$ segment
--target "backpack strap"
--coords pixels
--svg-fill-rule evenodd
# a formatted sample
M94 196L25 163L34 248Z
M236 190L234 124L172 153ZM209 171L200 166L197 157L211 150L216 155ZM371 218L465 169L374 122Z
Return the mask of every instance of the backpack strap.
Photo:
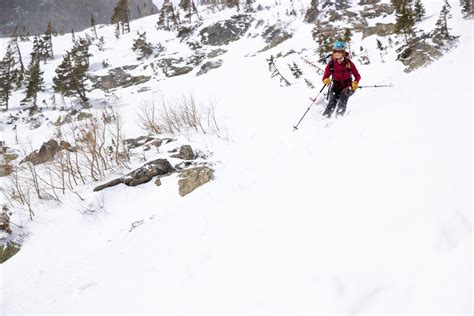
M345 58L346 60L346 68L351 74L352 75L351 63L349 59L347 57Z

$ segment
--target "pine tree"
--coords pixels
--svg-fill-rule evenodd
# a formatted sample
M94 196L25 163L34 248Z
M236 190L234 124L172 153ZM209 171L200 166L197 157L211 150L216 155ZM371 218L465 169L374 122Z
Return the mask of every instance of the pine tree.
M93 14L91 14L91 21L90 23L92 28L94 32L95 38L97 39L98 37L96 25L96 22Z
M414 9L415 22L420 22L425 14L426 14L426 11L422 2L420 1L422 0L415 0Z
M437 44L440 47L444 46L456 37L450 35L449 31L450 29L448 26L447 22L452 16L450 12L451 7L447 0L446 0L442 8L438 19L436 23L436 27L432 34L433 42Z
M163 3L161 10L160 9L159 19L157 23L157 29L161 29L169 31L178 29L180 25L179 20L175 11L173 4L170 0L165 0Z
M17 83L17 88L21 88L24 78L25 72L25 68L24 66L21 51L18 42L17 28L16 26L13 32L12 31L10 45L12 47L14 54L14 58L18 60L19 70L18 68L17 80L16 85Z
M39 37L37 34L34 38L33 45L33 50L31 54L32 58L38 58L39 60L43 60L46 65L47 62L47 58L50 57L51 51L49 46L47 37L43 36L44 37Z
M104 49L105 41L103 36L102 35L99 39L98 43L96 45L99 50L100 51L104 51Z
M377 45L377 48L381 51L385 50L384 49L382 42L378 39L376 41Z
M43 37L43 41L45 42L46 47L48 51L48 58L54 59L53 45L52 38L52 37L55 32L52 26L51 22L49 22L47 28L47 29Z
M184 17L189 19L189 23L193 22L192 21L192 15L195 14L199 17L197 18L200 19L196 6L193 0L181 0L179 4L179 7L182 8L185 13Z
M474 13L473 9L472 0L461 0L460 3L461 7L462 7L461 11L463 15L464 18L468 19L474 17Z
M305 82L310 89L314 89L315 87L313 83L309 80L305 78Z
M89 69L89 59L91 55L89 51L90 42L85 39L80 39L74 43L74 47L64 56L63 61L56 70L56 77L53 78L54 90L66 96L73 95L77 95L84 101L88 101L86 94L85 79L86 81L86 74Z
M141 18L143 16L140 5L137 4L137 14L138 18Z
M33 103L33 108L37 108L37 96L38 92L43 91L43 87L44 83L43 76L42 78L43 73L40 69L40 64L39 59L33 57L28 68L27 74L26 79L27 77L27 84L25 101L32 99Z
M415 31L414 24L415 26L415 20L413 11L411 7L411 0L397 0L391 2L396 4L394 6L396 11L396 15L395 32L404 36L406 43L408 44L414 35Z
M350 28L346 28L344 31L343 38L342 36L342 41L346 42L347 43L351 42L352 36L353 34Z
M140 55L138 58L138 60L149 57L153 52L153 48L151 44L147 42L146 37L146 32L142 33L137 32L137 33L139 37L136 39L134 39L134 41L132 49L133 51L137 51L138 50Z
M111 18L111 23L114 24L121 25L122 29L122 34L129 33L130 31L130 25L129 21L130 19L129 0L117 0L117 3L114 9L114 12Z
M71 81L73 70L73 65L70 52L66 52L65 56L64 56L62 61L55 71L57 75L53 79L53 89L57 92L64 96L68 96L72 95L71 88Z
M15 60L13 55L13 51L10 45L8 45L6 53L4 57L0 62L0 105L5 106L7 111L9 107L9 99L14 87L15 82L17 77L17 71L15 67Z
M292 65L288 64L290 70L292 74L296 79L300 78L303 74L301 69L299 67L294 61Z

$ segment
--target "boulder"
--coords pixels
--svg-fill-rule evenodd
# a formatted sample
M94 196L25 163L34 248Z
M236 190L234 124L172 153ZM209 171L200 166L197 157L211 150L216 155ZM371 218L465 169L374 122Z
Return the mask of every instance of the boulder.
M183 65L184 66L178 66L178 64L182 64L186 62L185 61L184 58L177 59L171 58L164 58L157 61L158 65L162 70L166 77L172 77L181 75L186 74L193 70L193 68L192 67Z
M1 245L0 246L0 264L4 263L6 261L12 257L20 251L20 245L16 243L12 242L8 242L8 243Z
M214 58L223 54L227 52L227 50L219 48L217 49L211 50L208 54L207 52L207 57L210 58Z
M380 23L376 23L376 25L374 26L364 28L362 38L363 39L369 36L374 35L383 36L387 36L395 33L395 24L393 23L386 23L388 24Z
M216 61L209 61L205 63L201 66L201 68L197 74L195 75L199 76L204 74L210 71L210 70L218 68L222 66L223 62L222 60L218 60Z
M399 54L396 60L400 60L407 67L403 70L407 73L419 68L423 67L429 64L433 61L441 57L443 54L440 50L433 46L421 40L419 40L409 45L405 45L399 48L397 51Z
M395 9L391 4L383 3L385 4L374 4L366 6L362 12L361 11L361 15L365 18L369 19L373 19L379 17L385 17L394 13Z
M130 149L136 148L142 146L147 143L153 140L154 140L154 138L150 136L139 136L141 137L125 139L124 142Z
M270 26L266 28L262 34L263 38L264 38L266 43L269 43L259 52L262 52L270 49L280 44L288 39L292 37L293 36L281 28L277 28L274 26Z
M180 178L178 182L180 196L184 196L192 192L199 187L205 184L214 179L214 170L207 166L201 166L181 171L179 175Z
M174 155L173 155L170 157L186 160L191 160L195 159L195 155L191 146L189 145L182 145L180 149L178 154Z
M12 171L12 165L8 164L0 164L0 177L5 177L10 175Z
M244 14L241 14L233 16L228 20L220 21L210 26L203 28L199 33L201 37L201 43L214 46L226 45L231 42L239 40L247 31L249 28L254 18L250 15Z
M164 176L170 174L175 171L175 170L167 159L157 159L147 163L141 167L122 177L113 180L98 186L92 191L97 192L103 190L103 189L115 186L119 184L124 184L128 186L137 186L148 182L157 176Z
M49 161L53 161L56 153L62 150L68 150L72 151L72 147L69 143L62 141L58 144L57 140L52 139L47 142L43 143L39 150L35 150L26 157L19 163L30 162L35 165L38 165Z
M140 75L138 76L133 76L126 72L124 68L119 67L109 70L108 75L102 76L90 76L91 81L94 83L94 88L105 90L115 89L120 87L124 88L144 83L150 80L152 78L149 76Z

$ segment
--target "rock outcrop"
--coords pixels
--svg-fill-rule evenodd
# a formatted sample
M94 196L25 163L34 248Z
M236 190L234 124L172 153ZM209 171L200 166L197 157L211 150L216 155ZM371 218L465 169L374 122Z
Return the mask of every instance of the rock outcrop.
M98 88L104 90L108 90L117 88L121 87L124 88L144 83L150 80L152 78L149 76L140 75L138 76L133 76L126 72L124 67L120 67L109 70L108 75L100 76L90 76L90 78L93 83L94 88Z
M182 145L180 149L178 154L174 155L173 155L170 157L186 160L191 160L195 159L195 155L193 150L191 146L189 145Z
M218 22L213 25L203 28L199 33L201 37L201 43L214 46L226 45L234 41L238 40L246 33L250 26L253 20L252 16L245 14L241 14L239 15L234 15L231 19Z
M192 168L181 171L179 176L180 180L178 181L179 191L180 196L184 196L192 192L199 187L213 180L214 178L214 170L207 166L200 166Z
M56 140L52 139L44 143L43 143L39 150L35 150L22 160L20 163L30 162L34 165L38 165L46 162L53 161L56 153L62 150L68 150L73 151L72 147L69 143L62 141L59 144Z
M281 28L275 27L277 26L268 26L264 31L262 35L265 40L267 44L261 51L265 51L270 49L280 44L288 39L292 37L293 36L286 31Z
M404 45L396 51L399 53L397 60L399 60L407 67L403 70L407 73L419 68L423 67L429 64L433 61L441 57L443 54L440 50L422 40L418 40L418 41L409 45Z
M170 164L168 160L164 159L157 159L147 163L141 167L122 177L113 180L101 185L97 186L94 190L95 192L118 185L119 184L124 184L128 186L135 186L146 183L150 181L157 176L164 176L170 174L175 171L175 168Z
M376 23L376 25L374 26L364 28L362 38L363 39L369 36L374 35L383 36L387 36L395 33L395 24L391 23L383 24L385 23Z
M201 66L201 68L197 74L195 75L199 76L205 74L211 70L214 69L218 68L222 66L223 62L222 60L217 60L215 61L209 61L205 63Z

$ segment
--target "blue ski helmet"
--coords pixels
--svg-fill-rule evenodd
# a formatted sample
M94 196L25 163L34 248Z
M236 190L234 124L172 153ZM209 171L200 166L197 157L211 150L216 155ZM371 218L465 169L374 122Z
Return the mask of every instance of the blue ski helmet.
M341 41L336 41L333 45L333 50L345 50L346 44L345 46L345 42Z

